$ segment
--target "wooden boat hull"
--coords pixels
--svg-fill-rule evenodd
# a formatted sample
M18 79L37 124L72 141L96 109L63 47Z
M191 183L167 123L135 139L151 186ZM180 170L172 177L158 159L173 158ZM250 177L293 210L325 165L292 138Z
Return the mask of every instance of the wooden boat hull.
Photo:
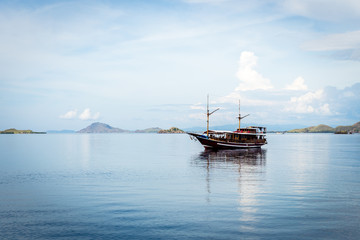
M187 133L191 136L196 138L205 148L220 149L236 149L255 148L260 148L266 143L238 143L234 142L220 141L207 138L206 136L194 133Z

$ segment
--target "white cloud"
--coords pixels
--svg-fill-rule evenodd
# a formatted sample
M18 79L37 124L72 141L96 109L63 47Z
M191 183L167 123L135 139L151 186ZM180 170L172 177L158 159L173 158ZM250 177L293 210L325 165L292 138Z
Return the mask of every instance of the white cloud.
M99 112L96 113L92 115L92 114L89 108L87 108L79 115L79 119L84 120L95 120L99 118L100 114Z
M253 99L252 95L261 95L268 90L273 88L273 87L269 79L265 78L259 73L253 69L257 64L257 58L253 52L245 51L240 54L239 66L237 76L240 81L239 85L235 89L234 91L225 96L217 98L216 102L221 103L231 103L238 104L240 99L242 105L257 106L265 106L274 105L273 101L257 99Z
M307 90L307 85L305 85L304 80L302 77L297 77L299 78L296 78L292 84L288 85L287 85L285 89L288 90Z
M64 114L59 116L60 118L65 119L74 119L78 117L79 119L84 120L95 120L99 118L100 114L99 112L92 114L89 108L86 108L82 113L78 115L78 111L77 109L68 111L68 112Z
M75 109L76 110L71 110L66 113L62 115L60 115L60 118L65 119L72 119L76 118L77 114L77 110Z
M309 92L299 97L293 97L291 98L289 103L285 109L285 111L298 113L302 114L311 113L315 113L323 115L330 115L332 114L328 103L323 102L327 100L323 89L321 89L314 92Z
M253 52L244 51L241 54L239 62L239 68L237 74L238 79L239 77L240 83L238 86L235 90L238 91L257 90L258 89L267 90L273 88L273 87L269 79L265 78L259 73L253 69L257 64L257 58Z

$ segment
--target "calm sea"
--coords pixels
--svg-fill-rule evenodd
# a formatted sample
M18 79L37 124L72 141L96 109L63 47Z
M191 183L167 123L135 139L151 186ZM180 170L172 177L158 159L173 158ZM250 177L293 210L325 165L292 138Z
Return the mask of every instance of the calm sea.
M0 135L0 239L360 239L360 135L300 134L268 135L269 144L260 150L206 152L198 142L191 141L187 135L131 134L48 134L44 135Z

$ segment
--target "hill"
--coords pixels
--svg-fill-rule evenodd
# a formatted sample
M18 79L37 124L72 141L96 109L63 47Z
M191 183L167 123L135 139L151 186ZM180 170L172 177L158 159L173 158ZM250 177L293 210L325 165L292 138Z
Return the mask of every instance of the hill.
M185 133L184 131L180 129L175 127L171 127L170 129L165 130L161 130L157 133L162 133L160 134L167 133Z
M0 134L46 134L46 132L35 132L31 130L18 130L14 128L10 128L12 129L3 130L5 131L0 131Z
M335 128L322 124L315 126L299 129L294 129L286 132L291 133L350 133L348 132L355 133L360 133L360 122L358 122L350 126L338 126Z
M115 128L107 124L97 122L95 123L94 123L85 128L78 131L76 132L79 133L122 133L131 132L129 131L117 128Z
M294 129L286 132L291 133L334 133L335 131L335 129L327 125L321 124L317 126L315 126L299 129Z
M348 132L356 133L360 133L360 122L358 122L356 123L351 126L339 126L335 128L335 133L350 133Z

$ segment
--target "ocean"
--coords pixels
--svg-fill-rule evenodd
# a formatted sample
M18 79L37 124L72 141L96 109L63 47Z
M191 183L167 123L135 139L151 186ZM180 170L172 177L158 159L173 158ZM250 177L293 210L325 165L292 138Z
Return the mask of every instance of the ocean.
M360 239L360 134L346 135L324 134L268 134L268 144L260 150L240 150L206 151L199 142L192 141L186 134L47 134L43 135L0 135L0 239Z

